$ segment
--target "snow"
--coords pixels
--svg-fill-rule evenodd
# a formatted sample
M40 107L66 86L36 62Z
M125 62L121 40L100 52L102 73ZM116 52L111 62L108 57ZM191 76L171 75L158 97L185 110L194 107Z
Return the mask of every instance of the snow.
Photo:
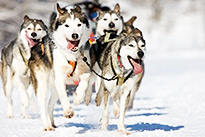
M131 132L130 137L156 137L154 136L162 137L166 136L167 137L194 137L192 136L203 137L205 134L205 108L204 84L205 78L205 62L204 64L205 56L204 51L185 51L187 52L164 53L160 54L157 52L153 52L148 54L145 61L146 73L139 91L136 95L134 102L134 108L126 113L125 123L127 130ZM58 136L65 137L63 136L78 137L105 137L103 136L112 137L120 136L117 130L117 120L112 113L112 103L110 110L110 121L108 131L101 131L99 123L102 112L102 107L96 107L94 103L94 97L90 106L86 106L83 104L73 107L75 114L73 118L69 119L64 118L62 109L60 105L56 105L54 113L54 117L57 127L55 131L45 132L42 130L39 112L30 112L31 118L29 119L22 119L20 115L20 103L17 90L16 89L13 93L14 103L14 118L10 119L6 118L6 100L3 94L3 91L0 92L1 107L0 116L0 125L1 136L6 137L25 137L29 136L36 137L40 136L43 137L49 136L50 137ZM74 97L70 96L71 100Z
M121 8L124 9L125 17L125 21L133 15L137 15L138 18L135 23L135 26L142 30L146 41L147 52L145 54L145 75L139 90L135 97L134 104L134 108L126 113L125 121L126 129L132 133L128 137L205 137L205 88L204 84L205 78L205 38L204 23L204 1L198 2L195 1L189 2L182 0L177 4L170 1L165 4L164 14L159 22L150 21L150 16L152 12L150 7L144 8L126 1L122 1L116 0L121 4ZM0 81L0 137L54 137L58 136L63 137L110 137L127 136L125 135L120 135L117 130L117 124L118 120L113 116L112 102L110 105L110 118L108 131L101 131L99 121L102 114L102 106L96 108L94 101L95 93L93 96L92 102L88 107L83 104L72 106L75 114L73 118L69 119L64 118L61 105L56 104L54 112L54 119L57 127L55 131L43 132L38 108L29 112L32 118L26 119L21 118L19 94L15 89L13 93L14 109L14 118L10 119L6 118L6 99L3 92L2 85ZM189 12L187 7L191 4L195 4L196 8L201 10L196 10ZM70 96L71 101L74 96ZM129 10L131 8L137 11Z

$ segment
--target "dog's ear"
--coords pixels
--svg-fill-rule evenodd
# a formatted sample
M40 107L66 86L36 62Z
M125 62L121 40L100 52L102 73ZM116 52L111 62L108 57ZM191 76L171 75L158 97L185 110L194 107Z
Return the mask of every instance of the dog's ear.
M126 22L125 23L129 25L133 25L134 21L138 18L135 16L134 16L131 18Z
M79 12L77 13L82 13L82 10L80 6L76 6L75 11Z
M118 3L117 3L114 8L114 11L118 13L120 13L120 7Z
M65 11L62 9L61 8L57 2L57 11L59 14L63 14Z
M25 23L26 22L30 20L30 19L27 14L26 16L25 14L24 19Z
M103 11L99 9L97 11L97 16L98 16L104 13L103 12Z

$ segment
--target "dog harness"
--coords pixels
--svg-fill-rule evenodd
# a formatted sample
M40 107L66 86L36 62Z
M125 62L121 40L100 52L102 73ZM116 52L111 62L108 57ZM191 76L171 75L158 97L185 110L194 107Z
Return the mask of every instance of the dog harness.
M73 74L75 70L77 65L77 61L68 61L68 64L72 66L72 72L70 73L69 71L67 74L68 78L69 77L73 76Z
M129 70L125 70L125 69L121 62L120 56L121 55L117 54L117 59L118 61L116 65L113 63L112 58L111 59L111 67L113 72L116 77L117 75L117 81L116 85L120 85L119 86L126 82L129 77L133 74L133 70L132 69L129 73ZM124 72L126 73L123 73Z

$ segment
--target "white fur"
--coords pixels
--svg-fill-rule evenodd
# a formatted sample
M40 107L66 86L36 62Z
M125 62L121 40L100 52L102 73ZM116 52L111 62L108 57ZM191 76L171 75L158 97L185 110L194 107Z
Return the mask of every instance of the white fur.
M71 13L71 17L66 19L65 23L59 26L56 31L53 32L52 39L56 46L53 50L53 67L50 71L44 70L41 71L47 74L45 75L46 79L41 80L39 76L38 81L39 79L38 83L40 83L41 88L39 87L37 91L38 92L37 96L40 108L42 121L44 130L48 131L49 130L53 130L54 121L53 118L53 111L55 102L59 99L60 99L63 109L65 118L66 117L72 117L74 113L71 106L69 98L68 99L65 85L70 82L72 82L72 77L67 78L67 74L72 72L73 71L72 66L67 62L70 61L76 61L78 60L80 55L81 55L79 50L85 43L88 37L90 32L86 26L86 24L83 24L78 18L74 18L74 17ZM76 40L80 40L80 42L78 46L78 50L74 52L72 50L68 49L67 48L68 43L66 39L73 41L72 34L75 33L79 35L79 38ZM76 93L82 94L81 93L81 92L85 92L86 86L87 86L89 74L84 74L80 76L79 75L80 81L81 80L77 89ZM51 88L51 96L49 99L48 107L45 103L48 96L47 94L48 88L49 85ZM36 72L40 76L41 72Z

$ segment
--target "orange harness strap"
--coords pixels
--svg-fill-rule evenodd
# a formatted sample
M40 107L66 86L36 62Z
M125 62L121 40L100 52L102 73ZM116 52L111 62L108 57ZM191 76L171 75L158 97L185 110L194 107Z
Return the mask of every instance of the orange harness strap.
M41 45L42 55L44 55L44 44L42 43Z
M72 66L72 72L67 74L68 77L72 76L73 73L76 67L77 62L75 61L68 61L68 64Z

